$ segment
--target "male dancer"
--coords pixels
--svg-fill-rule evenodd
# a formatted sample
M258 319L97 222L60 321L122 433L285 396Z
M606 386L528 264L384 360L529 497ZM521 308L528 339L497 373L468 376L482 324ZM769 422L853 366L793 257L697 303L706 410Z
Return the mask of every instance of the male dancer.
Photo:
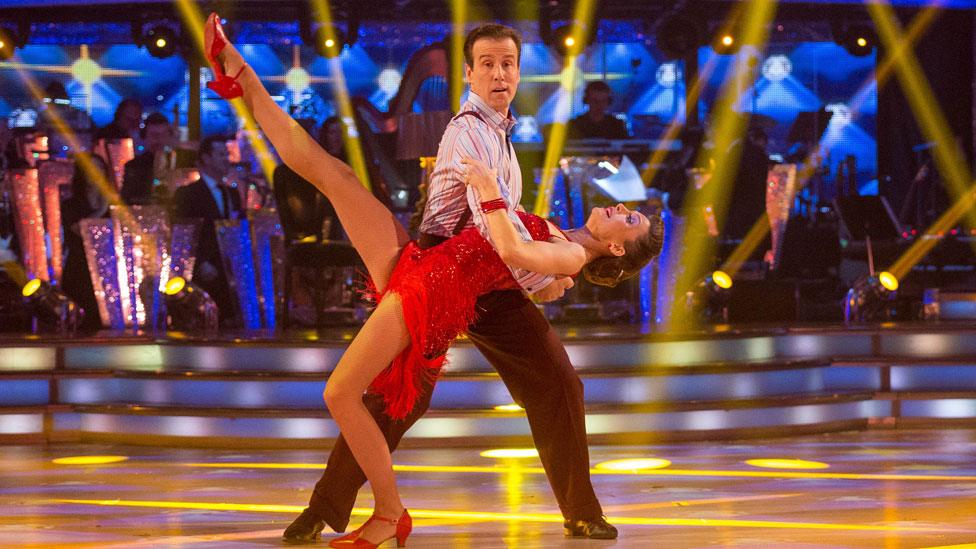
M569 537L615 539L618 531L605 520L591 483L585 425L582 384L554 330L520 289L491 292L477 300L479 320L469 328L467 335L498 372L518 404L523 405L543 465L563 516L565 533ZM439 150L421 230L420 245L432 247L473 222L486 238L490 236L475 198L467 195L461 161L465 157L478 158L497 171L507 185L511 205L519 203L522 188L521 173L509 136L515 122L509 108L518 87L521 38L513 28L488 23L469 32L465 42L465 71L471 92L459 115L447 126ZM345 531L358 490L366 480L341 435L330 455L328 464L310 499L309 505L284 532L283 540L292 544L315 541L326 524L338 532ZM405 432L429 407L433 384L422 392L413 411L402 421L393 421L383 414L383 402L378 396L367 394L363 400L384 433L392 452ZM514 276L524 290L544 300L557 299L572 283L571 279L551 277L514 269Z

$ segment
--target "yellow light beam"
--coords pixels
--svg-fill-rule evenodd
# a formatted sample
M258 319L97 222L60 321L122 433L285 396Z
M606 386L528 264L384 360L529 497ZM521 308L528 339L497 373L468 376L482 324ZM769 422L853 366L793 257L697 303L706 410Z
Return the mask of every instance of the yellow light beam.
M973 210L976 205L976 188L970 188L964 196L960 198L929 227L926 232L918 238L888 270L898 279L902 279L911 269L915 265L923 259L936 244L940 241L938 236L946 232L962 218L964 214Z
M894 66L895 73L903 87L911 109L926 139L936 144L933 150L933 161L946 182L953 199L958 203L967 203L971 201L972 174L968 170L967 163L949 130L949 125L941 109L914 53L906 48L902 52ZM896 15L886 0L867 3L867 9L875 24L881 41L888 49L895 50L904 36ZM898 278L904 278L913 265L923 258L938 240L923 237L918 239L888 270ZM949 209L964 217L969 228L976 228L976 210L969 208ZM944 216L939 220L952 225L958 220ZM927 237L937 233L935 224L926 231Z
M76 155L74 159L76 164L109 204L116 207L116 211L120 221L126 226L134 226L136 220L131 216L131 211L122 201L114 182L110 181L104 172L93 163L89 155ZM47 111L47 116L54 127L55 132L63 136L73 151L80 151L86 149L81 143L78 137L70 127L60 116L56 110ZM43 101L44 93L31 74L25 70L16 68L18 75L27 87L30 94L39 102ZM155 249L155 245L150 241L148 245L150 249ZM144 237L153 240L153 235L145 235Z
M944 532L951 531L945 528L825 523L781 521L762 521L696 518L690 519L623 517L614 517L610 520L617 525L648 526L723 527L860 531ZM278 505L167 501L124 500L56 499L51 503L150 508L254 512L265 513L298 513L304 509L305 505ZM415 519L454 519L501 522L517 521L524 522L561 523L565 520L561 514L549 513L510 513L454 511L423 509L411 509L410 514ZM372 515L373 509L353 508L352 515L367 516Z
M867 95L862 92L870 86L872 81L876 82L877 89L881 90L893 73L896 66L907 52L911 52L919 39L925 34L941 12L941 6L937 3L933 3L922 10L912 21L908 30L893 50L885 50L888 52L878 66L873 76L869 76L854 96L859 99L850 106L852 114L855 118L859 114Z
M569 36L574 39L567 49L564 68L560 76L559 100L556 107L555 120L552 124L543 164L541 179L537 192L534 214L548 218L552 188L556 173L556 166L561 156L567 133L567 124L573 98L572 93L578 67L578 58L584 49L586 33L595 32L593 27L596 23L593 19L595 8L595 0L578 0L575 6Z
M661 140L661 145L651 153L647 168L642 174L643 182L652 182L658 170L657 166L661 165L669 151L666 144L677 138L680 131L684 125L676 113L670 122ZM703 88L718 65L718 56L713 56L698 72L697 76L686 95L686 105L696 104ZM718 32L724 34L731 32L744 8L745 4L740 2L733 6ZM694 55L698 55L697 49Z
M451 0L452 28L450 66L450 108L455 112L459 112L464 86L464 69L465 61L463 49L465 38L465 26L468 19L468 2L464 0Z
M719 157L710 181L698 192L693 194L685 207L687 223L686 235L706 234L706 222L702 212L706 206L711 206L717 219L723 219L729 197L729 191L739 164L738 154L726 154L736 139L743 135L746 125L746 117L736 113L733 107L740 94L746 88L753 73L749 53L741 52L737 55L731 77L725 81L719 97L713 107L714 150ZM742 29L741 39L743 44L756 45L759 52L763 51L768 38L769 24L775 14L778 3L774 0L752 0L745 9L741 17ZM715 244L707 238L692 245L684 245L680 263L684 267L675 286L679 297L694 286L707 269L707 264L711 259ZM681 330L690 328L693 319L686 307L674 307L667 328Z
M232 108L239 119L243 121L247 138L258 160L265 179L269 184L273 184L273 173L276 167L276 163L268 145L252 116L247 110L242 99L228 100ZM189 32L197 52L204 58L204 35L203 30L205 19L197 4L190 0L176 0L176 4L185 29ZM199 78L198 74L190 77Z
M934 4L925 8L913 20L903 40L899 41L897 48L885 55L872 75L867 78L854 95L854 100L850 106L852 120L856 120L861 115L861 108L868 97L867 91L873 84L878 91L883 88L892 74L895 65L906 52L911 50L935 20L942 7ZM763 240L770 230L768 218L764 216L756 221L746 237L723 264L722 270L734 276L748 258ZM805 187L818 168L819 148L814 148L803 162L803 167L797 177L796 188L797 192Z
M620 475L735 478L779 478L836 480L905 481L953 481L976 482L976 475L914 475L858 473L824 473L785 471L694 470L674 469L649 469L634 471L612 471L590 468L590 475ZM524 473L545 474L543 467L491 466L446 466L424 465L393 465L394 471L405 472L471 473L504 474L515 468ZM322 470L327 466L323 463L257 463L251 462L229 463L218 463L201 462L176 464L177 467L267 469Z
M109 181L106 175L91 160L88 155L79 155L74 158L76 163L82 170L88 179L106 199L110 205L122 206L122 202L114 183ZM82 145L78 137L74 132L55 110L48 110L46 115L54 127L55 132L65 137L71 149L77 151L89 148ZM30 74L23 69L17 68L18 76L27 87L29 92L38 102L42 102L45 93ZM128 217L128 213L123 213L124 216ZM126 212L129 210L123 207Z
M742 241L722 264L719 269L734 278L744 264L770 231L768 216L764 214L757 220L747 233Z
M30 64L18 62L0 61L0 69L15 69L27 70L35 72L44 72L62 74L71 74L73 69L69 66L37 64ZM105 76L134 77L144 76L143 72L131 70L119 69L100 68L100 75Z
M327 60L334 80L333 88L340 115L345 125L344 139L351 167L358 178L367 189L371 189L371 184L356 123L353 108L341 63L340 55ZM324 0L311 0L318 22L323 25L326 30L326 37L335 40L339 40L335 35L331 10L329 4Z

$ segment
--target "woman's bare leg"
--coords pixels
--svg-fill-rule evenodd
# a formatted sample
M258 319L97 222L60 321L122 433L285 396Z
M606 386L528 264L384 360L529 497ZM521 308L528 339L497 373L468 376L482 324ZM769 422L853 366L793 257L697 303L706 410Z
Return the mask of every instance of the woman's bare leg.
M406 232L389 210L362 186L348 166L329 155L274 103L256 75L250 68L246 68L239 78L245 92L245 103L286 164L314 185L330 199L344 228L363 260L378 290L385 289L401 248L409 240ZM330 376L323 396L332 416L337 423L353 454L370 483L374 498L374 510L377 515L394 519L399 518L403 508L396 485L390 452L382 433L362 401L362 395L370 383L409 343L409 335L403 318L401 302L396 294L389 294L381 302L357 335ZM377 542L391 535L395 527L385 522L373 522L363 531L364 539ZM229 43L221 55L227 73L236 74L244 61ZM208 19L205 34L205 46L208 50L212 41L213 21Z
M245 67L238 80L243 87L245 104L284 162L300 176L310 182L329 199L352 244L360 255L378 291L385 289L401 248L408 242L409 236L394 215L362 185L349 166L330 155L275 103L251 67ZM246 64L232 44L228 44L219 56L227 74L234 75ZM213 20L208 18L205 28L205 47L208 52L213 39Z
M379 304L345 352L330 377L324 392L324 398L333 418L337 423L348 445L370 484L374 499L374 514L397 520L404 509L397 490L390 452L384 437L362 400L362 395L370 383L409 343L409 337L403 317L400 296L390 293ZM383 522L372 522L365 529L361 537L375 543L393 534L396 526Z

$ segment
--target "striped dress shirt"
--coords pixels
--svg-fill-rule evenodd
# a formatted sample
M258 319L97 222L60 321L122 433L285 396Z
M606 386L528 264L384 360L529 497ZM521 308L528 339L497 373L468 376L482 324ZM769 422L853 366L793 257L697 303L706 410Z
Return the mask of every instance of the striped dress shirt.
M504 117L488 105L472 91L459 112L475 111L482 117L483 121L472 115L457 116L448 125L441 140L434 169L429 181L427 202L420 230L429 234L446 237L451 235L465 210L470 209L473 214L467 224L476 226L481 234L491 243L491 239L486 220L480 209L480 199L474 189L468 188L463 181L464 168L461 159L474 158L497 170L499 187L506 204L509 217L524 239L531 240L531 235L514 211L521 201L522 185L521 171L509 137L515 122L511 115ZM521 287L530 293L540 290L549 284L555 277L513 268L512 274Z

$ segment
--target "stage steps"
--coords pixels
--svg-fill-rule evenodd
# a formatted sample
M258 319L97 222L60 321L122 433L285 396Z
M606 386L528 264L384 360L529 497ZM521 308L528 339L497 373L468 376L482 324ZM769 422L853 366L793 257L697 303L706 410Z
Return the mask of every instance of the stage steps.
M594 443L644 443L662 440L746 437L945 422L976 425L976 330L961 325L916 325L862 328L854 331L834 329L754 329L676 337L605 329L561 334L585 387L588 431ZM0 342L0 441L109 441L126 443L256 447L329 447L338 433L320 398L326 382L349 338L347 333L317 339L228 338L218 341L156 340L128 337L74 341L11 338ZM450 364L435 390L430 412L407 433L405 446L510 444L530 443L528 425L521 410L495 409L513 403L505 386L472 345L461 342L451 351Z

